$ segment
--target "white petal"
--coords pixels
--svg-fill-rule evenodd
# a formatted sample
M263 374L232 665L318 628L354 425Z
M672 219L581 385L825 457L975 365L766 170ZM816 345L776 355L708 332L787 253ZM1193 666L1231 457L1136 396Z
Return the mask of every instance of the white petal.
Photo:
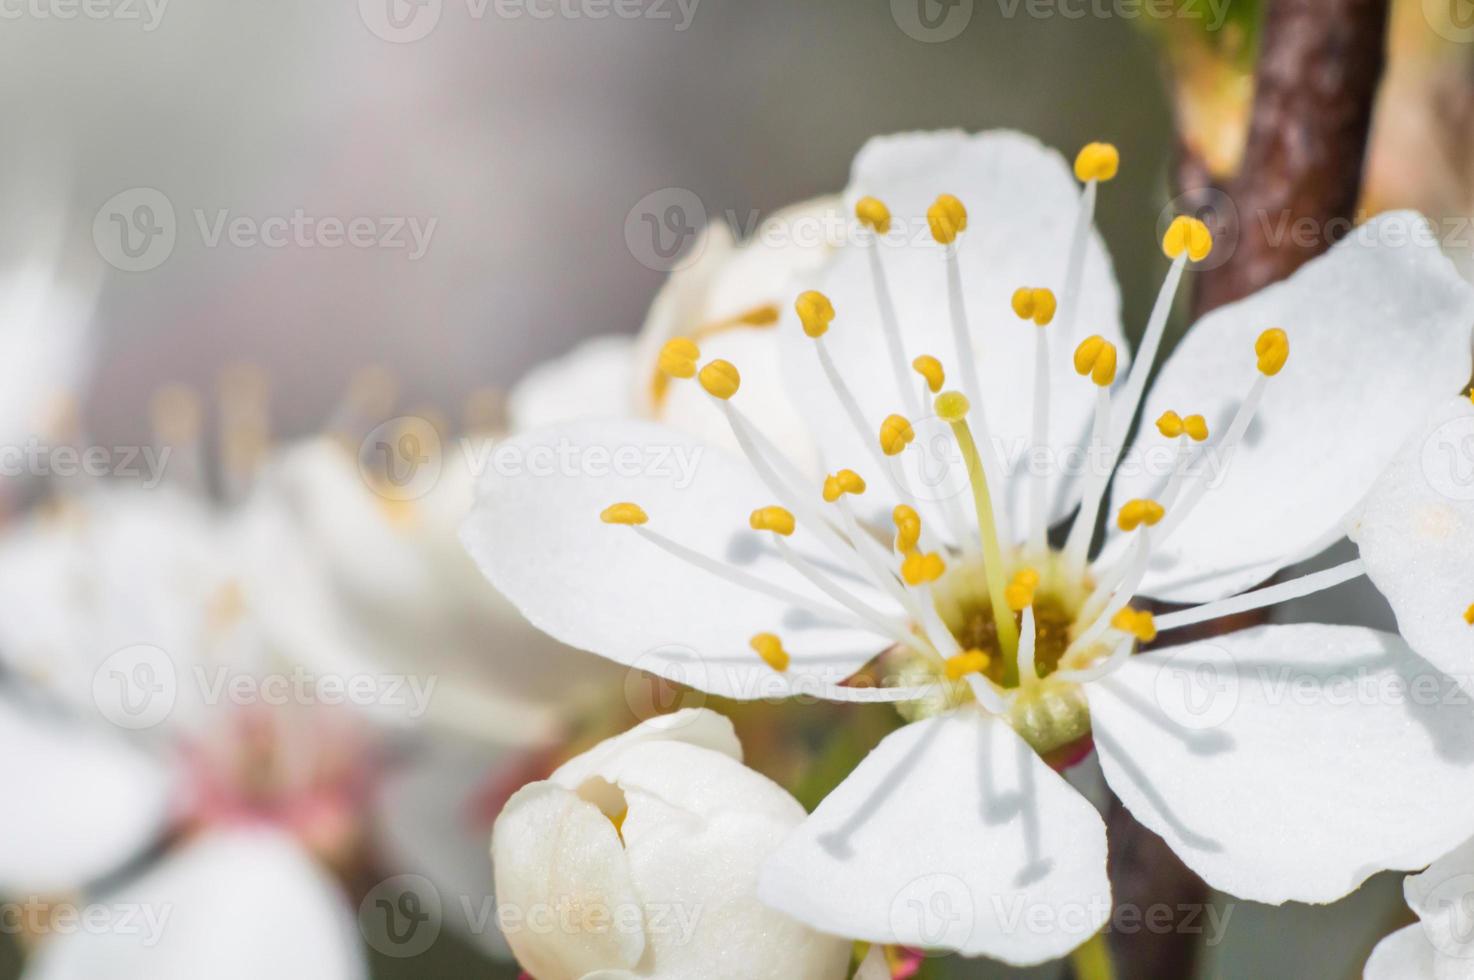
M1221 435L1257 375L1253 350L1258 333L1273 326L1287 331L1292 354L1282 372L1270 380L1262 405L1242 445L1226 459L1210 458L1220 469L1204 471L1215 485L1154 558L1143 590L1152 597L1175 602L1199 602L1226 596L1260 582L1282 566L1320 551L1344 534L1344 522L1404 442L1434 407L1461 388L1470 376L1470 324L1474 322L1474 292L1441 253L1425 220L1408 212L1382 214L1282 282L1211 313L1186 333L1146 399L1142 446L1161 441L1151 422L1167 410L1205 415L1212 432ZM1117 477L1112 500L1157 496L1166 477L1141 467Z
M1093 934L1109 916L1105 828L1096 811L1002 722L968 707L901 729L881 742L765 865L759 893L766 902L821 930L875 942L952 949L1026 966L1062 956Z
M11 894L55 894L77 889L134 859L166 829L173 779L165 765L124 739L122 732L104 725L90 727L21 706L0 697L0 782L9 788L5 805L0 808L0 839L9 842L0 852L0 891Z
M1438 955L1421 925L1414 924L1393 932L1378 943L1367 962L1363 976L1365 980L1439 980ZM1466 969L1462 976L1474 976L1474 969Z
M636 379L635 338L621 335L609 335L588 339L564 356L538 366L529 372L509 393L508 407L512 431L527 431L579 418L626 417L634 413L637 403L635 392Z
M619 755L639 743L660 741L681 742L725 755L740 763L744 757L731 720L712 710L688 708L649 719L629 730L607 739L559 767L548 779L573 790L592 775L601 775L613 781L606 769Z
M829 623L679 560L627 528L602 524L598 514L614 502L634 501L649 513L649 529L788 589L823 598L773 553L767 540L747 527L750 511L775 502L749 466L672 429L645 422L583 421L514 439L500 446L482 484L479 503L463 528L463 540L487 577L532 623L565 643L718 695L746 699L782 695L793 683L817 677L837 683L891 643L885 636ZM747 645L758 632L779 632L793 660L785 675L774 673ZM889 611L881 596L871 593L877 607ZM804 530L791 539L801 548Z
M1419 436L1410 441L1393 464L1375 484L1349 534L1357 543L1369 576L1393 607L1400 633L1419 654L1464 683L1474 682L1474 628L1462 616L1474 602L1474 572L1468 559L1474 552L1474 405L1465 397L1444 402Z
M1468 840L1423 871L1404 880L1404 895L1408 904L1419 917L1424 940L1432 948L1437 966L1434 972L1437 977L1474 977L1474 840Z
M84 980L104 976L117 980L259 980L264 977L312 977L316 980L353 980L368 977L353 916L337 886L291 839L265 830L219 831L189 842L135 882L93 903L111 910L134 909L134 917L115 919L116 927L49 936L26 971L25 980Z
M538 980L571 980L596 969L633 968L645 951L643 910L621 841L612 822L598 807L559 785L539 781L520 789L508 802L496 822L490 842L499 907L499 922L519 963ZM540 918L567 906L576 910L601 909L607 917L602 928L595 923L551 930L539 927ZM621 922L612 918L617 911L631 919Z
M1088 687L1097 750L1110 787L1140 821L1161 836L1208 883L1245 900L1330 902L1352 891L1377 870L1418 868L1469 836L1468 814L1474 811L1474 717L1461 690L1415 655L1394 635L1353 627L1298 625L1262 627L1130 658L1116 674Z
M909 361L924 353L940 358L948 372L948 388L964 389L950 325L943 250L930 239L924 213L940 192L956 195L969 211L968 227L960 239L959 263L988 422L1010 475L1006 491L1017 532L1024 530L1027 504L1024 470L1032 429L1036 326L1015 317L1009 300L1019 286L1049 287L1059 293L1081 194L1066 162L1057 152L1018 132L994 131L971 135L952 131L908 134L872 139L855 159L847 201L871 194L889 205L894 227L881 254L904 340L907 378L920 385ZM841 372L859 400L873 440L887 414L907 412L884 341L865 244L845 247L801 285L826 292L836 308L836 320L824 339ZM1095 387L1074 374L1070 356L1081 338L1098 333L1118 346L1123 377L1129 357L1120 326L1120 303L1110 259L1098 234L1087 248L1078 314L1068 332L1060 322L1047 327L1051 341L1051 445L1058 460L1087 434L1095 398ZM789 348L790 382L833 465L851 465L871 480L872 454L859 441L823 379L812 342L799 330L789 298L782 327ZM1052 517L1061 518L1072 505L1059 466L1054 466L1049 481Z

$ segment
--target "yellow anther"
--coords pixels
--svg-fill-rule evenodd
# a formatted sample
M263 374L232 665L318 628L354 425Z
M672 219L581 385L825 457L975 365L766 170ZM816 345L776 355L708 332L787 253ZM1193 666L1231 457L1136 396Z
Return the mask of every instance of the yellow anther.
M935 394L941 390L945 380L945 374L941 362L936 358L929 355L923 355L914 359L912 363L913 369L924 378L930 391Z
M866 483L857 473L849 469L841 469L836 473L826 477L823 488L823 499L827 502L833 503L845 494L859 495L864 493L866 489Z
M890 230L891 216L889 209L884 203L874 197L866 196L857 201L855 207L855 214L861 223L881 235L887 234Z
M940 578L946 570L946 565L940 554L934 552L924 554L918 551L914 551L903 560L901 567L902 578L908 585L916 586L932 582Z
M612 505L604 509L600 515L600 520L607 524L624 525L633 526L647 524L648 518L646 513L639 505L629 502L620 502Z
M696 362L700 355L699 347L687 337L677 337L665 343L660 352L658 360L658 367L661 372L672 377L688 379L696 375Z
M793 514L785 508L775 505L770 505L751 512L749 522L751 529L758 531L770 531L783 536L790 536L795 531L795 519Z
M718 359L707 363L699 372L698 379L703 388L714 397L725 400L731 398L740 388L740 375L736 367L726 360Z
M949 422L958 422L966 418L970 405L965 395L957 391L949 391L938 396L934 404L938 416Z
M1012 295L1011 304L1014 312L1020 319L1031 320L1038 326L1044 326L1051 322L1057 309L1057 302L1052 290L1045 288L1020 287Z
M915 435L911 423L903 416L896 414L892 414L885 419L880 427L879 438L880 445L884 453L888 456L893 456L902 452L907 445L913 441Z
M1465 611L1463 615L1464 620L1470 625L1474 627L1474 604L1471 604Z
M974 649L953 655L946 660L944 669L947 680L956 681L971 673L981 673L989 665L991 658L981 650Z
M1085 182L1092 180L1101 181L1108 181L1116 176L1119 166L1119 152L1113 144L1101 142L1093 142L1084 146L1077 155L1074 165L1074 171L1078 180Z
M1157 631L1153 617L1150 612L1143 610L1135 610L1128 606L1121 609L1111 620L1111 626L1134 636L1143 643L1149 643L1156 639Z
M1040 578L1038 573L1034 569L1025 568L1016 573L1005 591L1006 602L1010 609L1016 612L1020 611L1032 605Z
M897 530L895 545L897 551L904 555L908 555L916 548L921 532L921 520L919 515L910 505L900 504L893 509L893 520Z
M1212 250L1212 235L1206 225L1199 219L1179 215L1175 217L1164 235L1162 244L1163 250L1168 257L1175 259L1185 251L1192 261L1202 261Z
M1143 525L1152 526L1159 522L1164 515L1164 508L1154 500L1138 498L1129 501L1119 510L1117 523L1121 530L1129 532Z
M764 632L754 635L750 641L750 646L769 666L779 673L785 672L789 665L790 657L783 647L780 639L776 634Z
M1193 414L1183 419L1183 427L1192 440L1198 442L1206 441L1209 435L1209 430L1205 418L1200 414Z
M1117 351L1115 345L1098 335L1093 335L1080 343L1074 354L1074 367L1080 375L1089 375L1094 383L1102 387L1108 386L1114 382L1117 365Z
M967 226L967 212L961 201L953 195L941 193L927 211L927 219L932 234L937 243L948 244L954 242L957 237Z
M1185 430L1184 420L1175 411L1169 410L1161 415L1155 424L1163 436L1170 439L1180 436Z
M799 295L795 303L795 307L806 335L816 339L826 333L836 313L829 298L819 291L809 290Z
M1257 366L1260 372L1267 376L1274 376L1282 370L1289 356L1289 345L1287 333L1279 328L1270 328L1261 333L1255 342L1255 352L1258 358Z

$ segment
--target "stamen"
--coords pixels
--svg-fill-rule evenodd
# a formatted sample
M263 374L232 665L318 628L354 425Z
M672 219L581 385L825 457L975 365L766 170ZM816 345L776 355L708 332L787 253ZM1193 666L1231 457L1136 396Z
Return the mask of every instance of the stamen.
M1022 613L1021 632L1017 662L1017 672L1020 687L1032 685L1039 681L1035 660L1035 654L1037 635L1035 616L1032 606L1024 608Z
M909 586L917 586L930 583L939 579L945 573L945 562L939 554L934 552L924 554L918 551L914 551L902 561L901 574L903 579Z
M1151 533L1146 527L1142 527L1139 537L1133 542L1131 558L1124 571L1121 584L1116 590L1100 615L1094 617L1086 628L1069 644L1060 661L1067 660L1080 651L1088 649L1104 634L1119 611L1127 605L1139 587L1144 577L1151 548ZM1083 612L1076 623L1085 621L1088 615Z
M1089 376L1097 386L1097 396L1089 450L1086 455L1086 470L1081 489L1081 508L1071 527L1064 550L1067 571L1073 578L1083 575L1090 545L1110 474L1114 469L1114 461L1110 456L1096 462L1091 462L1091 456L1101 450L1106 450L1111 416L1110 384L1114 381L1117 362L1116 350L1113 344L1098 335L1086 339L1078 346L1073 359L1077 373Z
M790 656L783 647L780 639L776 634L764 632L754 635L750 641L750 646L764 661L778 673L783 673L787 671L790 661Z
M658 369L665 374L675 378L688 379L696 376L697 360L700 356L700 349L690 338L678 337L665 342L660 352L657 363Z
M772 505L751 511L749 522L750 529L762 531L771 531L783 536L791 536L795 530L796 522L792 513L781 506Z
M1255 343L1255 350L1259 372L1234 417L1227 432L1212 449L1226 463L1251 424L1266 391L1268 379L1281 371L1289 356L1288 336L1282 329L1273 328L1263 332ZM1164 541L1178 528L1209 489L1209 474L1203 473L1182 493L1182 498L1161 530L1159 541Z
M949 680L956 681L962 679L965 675L984 671L992 660L984 651L973 649L959 653L947 658L945 666L945 675Z
M915 438L914 430L909 420L900 415L892 414L882 422L879 434L879 443L883 453L887 456L895 456L904 450Z
M896 381L907 410L914 416L920 413L922 404L907 381L905 369L905 355L898 320L881 257L881 240L890 230L892 216L884 203L872 197L863 197L856 203L855 215L871 232L867 253L872 283L883 332Z
M1091 142L1083 147L1077 155L1074 165L1074 172L1077 179L1083 183L1110 181L1115 177L1119 167L1119 153L1115 145L1105 142Z
M1084 668L1061 668L1056 670L1052 676L1061 681L1078 684L1083 684L1099 680L1111 674L1123 664L1135 647L1136 640L1134 636L1128 635L1121 639L1107 656Z
M1136 609L1126 606L1117 612L1111 621L1112 628L1133 636L1143 643L1149 643L1156 639L1159 629L1150 611Z
M1111 143L1088 143L1077 155L1074 168L1076 176L1084 185L1067 255L1060 307L1060 329L1067 338L1072 334L1083 274L1083 264L1086 247L1092 229L1098 183L1115 178L1119 165L1119 154Z
M973 493L983 552L985 577L1001 650L1005 658L1005 674L1013 670L1018 640L1017 627L1006 601L1003 557L988 483L979 454L967 421L968 399L960 393L954 391L943 394L936 399L936 413L950 424L964 459ZM1011 684L1005 676L1005 687L1016 686L1016 678Z
M1129 501L1122 506L1118 514L1117 523L1122 531L1131 532L1143 525L1152 526L1158 523L1164 515L1165 509L1156 501L1138 498Z
M930 392L935 395L940 392L945 382L945 373L941 362L935 357L928 355L921 355L912 361L912 369L923 377ZM1474 400L1473 395L1470 400Z
M937 653L902 625L874 611L869 604L858 599L833 581L806 559L796 553L782 537L775 537L774 542L779 554L792 568L835 601L897 642L907 646L926 656L933 656Z
M699 382L708 393L714 397L725 401L734 396L740 387L740 375L736 367L726 360L718 359L709 362L701 369L697 376Z
M1339 585L1366 573L1362 559L1355 559L1334 567L1306 575L1296 579L1241 594L1230 598L1163 615L1156 619L1158 631L1165 631L1279 604L1319 592Z
M1045 452L1048 446L1050 393L1049 339L1043 328L1051 322L1056 310L1056 299L1049 289L1021 287L1013 294L1012 305L1015 313L1022 319L1031 320L1039 327L1036 336L1032 445L1036 452ZM1032 553L1042 555L1047 549L1047 518L1046 509L1047 473L1034 473L1031 465L1029 474L1030 492L1030 521L1029 546Z
M1191 461L1193 443L1206 441L1209 431L1203 416L1194 414L1183 419L1175 412L1168 410L1157 420L1157 428L1165 437L1178 439L1177 459L1161 498L1164 507L1170 509L1174 507Z
M611 505L603 510L600 515L600 519L603 523L615 525L635 526L642 525L648 522L648 515L639 505L629 502L622 502Z
M842 469L837 472L825 478L822 494L823 498L826 502L833 503L846 494L860 495L864 493L866 489L865 481L854 471L850 469Z
M1464 611L1463 618L1467 624L1474 626L1474 604L1472 604ZM1474 400L1474 396L1471 396L1471 400Z
M893 508L893 521L897 530L894 549L903 555L909 554L918 544L921 534L921 521L918 513L910 505L900 504Z
M1025 568L1017 572L1013 577L1005 592L1006 600L1010 609L1019 613L1032 606L1040 577L1037 571L1030 568Z

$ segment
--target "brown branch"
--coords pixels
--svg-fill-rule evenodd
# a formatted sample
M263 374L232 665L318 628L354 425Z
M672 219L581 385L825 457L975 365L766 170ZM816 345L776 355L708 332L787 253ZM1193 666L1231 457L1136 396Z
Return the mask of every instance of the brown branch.
M1376 94L1384 66L1388 0L1270 0L1265 11L1255 78L1255 95L1240 173L1222 189L1234 206L1218 208L1216 237L1233 249L1228 261L1197 276L1194 310L1196 316L1281 280L1349 231L1359 195ZM1179 174L1195 181L1184 192L1205 189L1189 172Z
M1195 275L1194 316L1243 297L1286 276L1349 230L1359 195L1374 103L1384 64L1387 0L1269 0L1262 27L1253 106L1241 168L1225 188L1214 188L1205 165L1183 147L1177 174L1187 207L1212 224L1217 245L1232 249L1227 262ZM1189 914L1200 918L1211 891L1155 834L1145 828L1115 799L1109 818L1111 849L1110 873L1117 907L1141 915L1156 905L1172 909L1172 921L1181 925ZM1177 978L1191 976L1198 951L1197 934L1178 928L1164 934L1123 928L1112 932L1111 945L1119 977ZM1240 628L1253 623L1238 621L1226 628ZM1234 206L1222 206L1224 193Z

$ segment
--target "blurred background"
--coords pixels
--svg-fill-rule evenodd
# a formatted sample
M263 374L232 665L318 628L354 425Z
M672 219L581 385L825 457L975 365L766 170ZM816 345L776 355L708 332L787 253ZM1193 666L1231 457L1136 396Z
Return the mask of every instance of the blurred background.
M874 133L943 127L1023 129L1066 151L1100 138L1121 148L1122 175L1103 196L1098 221L1120 274L1128 332L1139 331L1159 282L1158 216L1174 195L1174 166L1185 139L1212 158L1241 133L1256 44L1257 4L1236 0L1172 22L1122 14L1119 3L1037 8L1001 0L928 4L942 26L922 25L913 0L670 0L636 5L639 16L591 16L591 4L454 0L229 3L222 0L0 0L0 269L40 261L92 310L90 372L61 376L57 389L15 411L71 412L90 439L111 446L153 439L159 390L182 382L210 398L242 364L260 369L274 438L302 437L326 426L363 368L380 367L397 381L401 402L459 419L468 399L599 333L635 333L666 273L627 240L626 227L650 193L676 187L695 193L708 219L743 229L782 206L843 187L852 154ZM1469 214L1468 115L1471 46L1440 3L1432 16L1417 0L1394 10L1389 73L1377 111L1366 206L1416 206L1440 215ZM1206 956L1206 976L1354 976L1374 941L1404 919L1397 878L1379 879L1339 907L1273 913L1238 902L1225 942ZM375 977L516 976L450 930L418 957L398 959L367 948ZM4 935L0 976L19 976L21 937ZM937 976L989 976L984 965L930 963ZM331 245L333 223L363 231L359 243ZM5 341L18 359L29 340Z

